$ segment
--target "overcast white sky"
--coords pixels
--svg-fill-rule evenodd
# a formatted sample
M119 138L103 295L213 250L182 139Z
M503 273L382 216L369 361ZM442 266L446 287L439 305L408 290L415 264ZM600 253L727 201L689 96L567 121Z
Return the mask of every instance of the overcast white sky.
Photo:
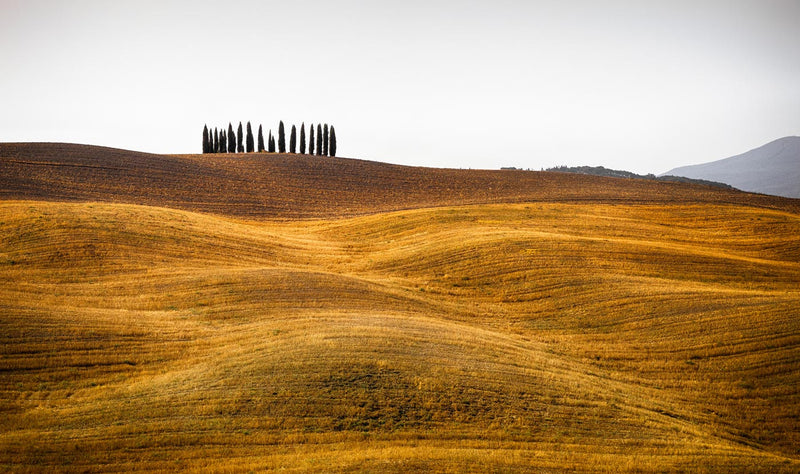
M277 123L326 122L336 126L339 155L405 164L465 168L519 167L536 169L558 165L599 165L645 173L725 158L788 135L800 135L800 0L642 0L340 1L334 0L274 1L60 1L0 0L0 141L60 141L101 145L160 153L200 153L202 125L220 126L249 120L277 131Z

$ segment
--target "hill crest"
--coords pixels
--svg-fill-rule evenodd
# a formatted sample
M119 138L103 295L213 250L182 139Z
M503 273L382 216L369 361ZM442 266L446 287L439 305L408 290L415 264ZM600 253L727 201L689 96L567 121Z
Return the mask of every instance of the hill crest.
M767 196L756 196L734 191L684 184L547 172L499 170L465 170L413 167L347 158L330 158L308 155L263 153L184 155L159 155L84 145L44 143L0 143L0 199L24 199L76 202L92 201L150 205L253 219L316 218L351 216L398 210L455 205L540 201L583 202L729 202L776 208L799 208L800 203Z

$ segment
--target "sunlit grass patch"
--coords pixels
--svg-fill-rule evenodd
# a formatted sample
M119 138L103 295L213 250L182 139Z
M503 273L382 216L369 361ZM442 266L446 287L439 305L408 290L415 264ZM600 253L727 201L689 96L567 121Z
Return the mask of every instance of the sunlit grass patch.
M332 220L253 222L161 208L128 205L2 202L0 216L0 466L9 470L139 470L478 471L797 471L800 341L796 308L800 306L800 216L787 212L724 204L630 205L535 203L442 207Z

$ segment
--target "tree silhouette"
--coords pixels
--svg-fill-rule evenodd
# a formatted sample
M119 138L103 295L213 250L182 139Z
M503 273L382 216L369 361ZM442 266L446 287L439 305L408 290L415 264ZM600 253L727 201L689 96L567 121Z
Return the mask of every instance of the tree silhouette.
M271 129L269 133L268 145L268 149L270 153L275 153L276 150L274 137L272 134Z
M248 120L246 128L246 152L250 153L254 151L255 147L254 142L254 137L252 131L251 124Z
M323 156L328 156L329 135L328 124L324 124L323 131Z
M319 124L317 124L317 128L316 147L317 153L315 153L319 156L322 156L323 147L322 142L322 126Z
M310 132L309 142L308 146L310 155L313 155L315 150L315 136L314 127L313 123L311 123L309 128Z
M228 145L227 143L228 148L227 149L228 153L236 153L236 144L235 135L231 123L229 122L227 137Z
M209 138L207 125L204 125L202 143L202 153L209 153L210 148L209 143Z
M336 147L337 149L335 130L333 126L331 126L330 129L330 135L329 139L330 141L329 148L330 156L335 157L336 155Z
M286 145L284 124L281 120L279 124L278 135L278 148L280 153L286 153Z
M296 126L292 125L291 131L290 133L289 152L294 154L295 152L296 154Z
M226 132L223 128L220 133L220 137L219 150L220 153L226 153L227 151L227 137Z
M305 154L306 145L305 142L305 130L304 123L305 122L301 123L300 136L300 144L299 148L300 154Z
M213 144L213 152L218 154L219 150L219 132L217 128L215 127L214 131Z
M240 122L238 127L237 134L237 152L239 153L243 153L244 151L244 137L242 123Z
M258 152L262 152L265 151L264 140L262 128L261 124L259 124L258 133Z

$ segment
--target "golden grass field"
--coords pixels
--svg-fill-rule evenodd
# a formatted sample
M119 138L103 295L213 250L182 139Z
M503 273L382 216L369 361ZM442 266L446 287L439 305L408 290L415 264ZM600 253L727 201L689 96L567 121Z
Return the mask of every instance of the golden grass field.
M388 195L412 188L422 190L398 204L365 176L348 178L353 203L327 202L318 185L298 208L265 205L252 214L232 196L212 190L233 186L189 173L175 189L201 182L203 199L175 204L157 181L147 192L114 180L115 190L91 198L71 166L36 166L5 173L0 208L0 470L15 472L121 472L175 470L202 472L665 472L799 472L800 458L800 205L795 201L670 183L586 177L582 189L561 190L585 178L551 173L452 171L455 185L439 170L440 182L420 186L420 168L380 167ZM506 192L491 195L468 184L485 176ZM46 183L57 183L60 195L49 198ZM462 189L460 197L445 199L447 187ZM151 169L161 173L156 155L149 155ZM214 157L182 157L195 164ZM0 165L14 167L6 151ZM280 196L268 195L261 203L278 202ZM329 168L339 159L318 158ZM340 160L351 174L353 162ZM92 159L103 161L103 148Z

